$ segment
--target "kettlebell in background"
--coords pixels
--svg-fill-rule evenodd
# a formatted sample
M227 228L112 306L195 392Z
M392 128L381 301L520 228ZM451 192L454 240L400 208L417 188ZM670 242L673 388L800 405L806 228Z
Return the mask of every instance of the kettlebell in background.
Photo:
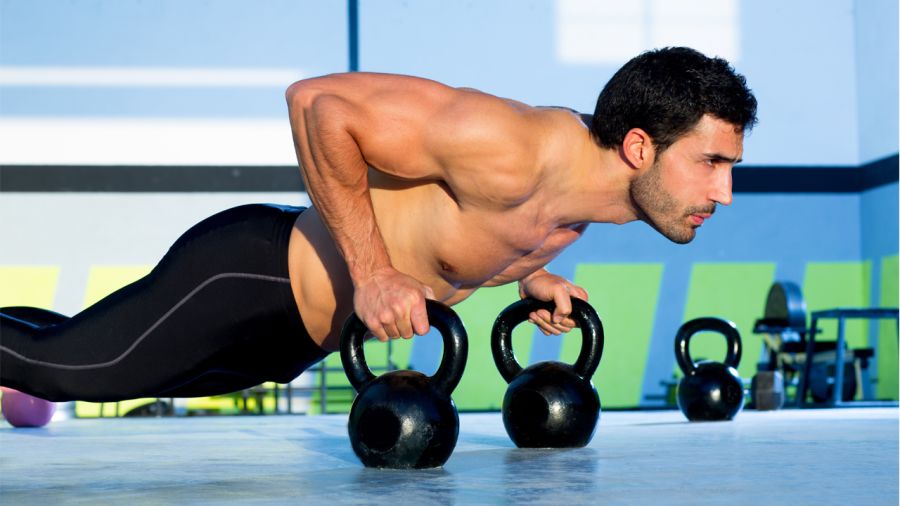
M2 391L2 399L0 399L0 409L4 418L14 427L33 428L42 427L50 422L56 410L56 404L7 387L0 387Z
M42 427L48 424L56 411L56 404L7 387L0 387L2 398L0 402L0 410L8 422L15 427L24 427L29 428ZM48 310L37 308L18 306L0 308L0 312L12 317L21 318L32 324L44 326L60 323L68 319L67 316Z
M340 350L342 363L350 383L358 393L352 405L348 423L348 431L354 452L366 467L393 468L429 468L440 467L448 460L457 442L459 427L458 411L450 396L461 379L466 363L468 346L466 332L459 318L447 305L427 299L426 304L429 321L442 335L444 352L440 366L433 376L410 370L392 371L376 377L367 366L363 350L363 344L367 329L355 314L349 317L342 330Z
M516 360L512 348L512 330L520 323L526 320L531 312L542 309L554 312L555 303L526 298L512 304L500 313L493 326L491 345L494 359L500 373L508 384L502 406L502 417L508 435L518 447L539 448L583 447L591 441L600 416L600 399L591 379L599 364L602 354L604 339L602 324L596 312L588 303L580 299L572 298L573 310L571 316L581 330L583 340L580 353L574 365L553 361L540 362L523 369Z
M675 340L675 352L676 360L684 375L678 385L677 402L680 409L690 421L712 421L731 420L740 412L744 403L743 383L737 371L741 356L741 340L738 330L732 322L717 318L705 317L686 322L679 328ZM721 334L727 341L727 355L724 363L709 361L694 363L689 353L689 341L695 333L709 331Z

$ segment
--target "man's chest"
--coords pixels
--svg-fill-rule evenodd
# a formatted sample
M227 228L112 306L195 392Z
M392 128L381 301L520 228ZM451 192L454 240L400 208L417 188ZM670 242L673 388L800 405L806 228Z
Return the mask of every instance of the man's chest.
M502 282L511 282L542 267L581 235L582 228L574 230L570 227L558 227L513 217L496 219L487 218L473 221L463 221L446 234L447 240L437 243L435 250L435 267L443 278L453 285L461 287L476 287L488 284L499 284L499 277L506 278Z

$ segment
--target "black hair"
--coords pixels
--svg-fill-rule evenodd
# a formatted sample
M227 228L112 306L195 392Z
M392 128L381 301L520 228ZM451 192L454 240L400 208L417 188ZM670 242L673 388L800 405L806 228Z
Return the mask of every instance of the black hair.
M724 59L708 57L697 51L686 47L668 47L643 53L628 62L616 72L600 93L591 123L591 134L602 147L615 148L621 145L627 132L633 128L641 128L649 134L658 151L662 152L699 122L703 115L708 114L734 125L743 131L749 131L756 122L757 101L741 75Z

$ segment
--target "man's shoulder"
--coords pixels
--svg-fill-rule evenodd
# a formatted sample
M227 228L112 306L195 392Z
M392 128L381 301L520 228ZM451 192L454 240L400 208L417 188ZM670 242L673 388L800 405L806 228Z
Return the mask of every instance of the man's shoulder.
M577 111L564 107L535 107L531 123L532 127L539 131L542 137L544 145L550 150L564 149L576 140L581 139L588 129L581 115Z
M577 112L564 108L536 107L517 101L474 90L460 90L454 101L441 111L430 124L430 129L442 142L442 154L455 158L462 155L469 161L475 153L489 156L496 171L508 170L521 176L531 167L537 176L541 172L546 160L559 158L559 154L576 139L580 139L586 129Z
M576 110L565 106L538 106L532 108L541 116L542 120L560 128L583 128L587 126L584 120L584 116Z
M563 107L538 107L537 120L535 120L536 127L541 133L539 160L539 164L542 169L556 173L560 170L565 170L572 162L572 156L577 152L577 148L589 134L589 130L582 117L577 111Z

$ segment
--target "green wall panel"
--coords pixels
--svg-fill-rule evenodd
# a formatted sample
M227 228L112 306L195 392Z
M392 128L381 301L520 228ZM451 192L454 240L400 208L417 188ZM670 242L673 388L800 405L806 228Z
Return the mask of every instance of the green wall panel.
M603 322L605 341L601 363L593 379L604 408L625 407L636 407L640 403L642 386L654 321L664 264L658 263L630 264L580 264L576 266L574 282L588 290L589 301L598 312ZM564 337L560 356L562 361L573 364L581 348L581 333L575 330Z
M59 266L22 265L0 265L0 307L11 306L29 306L48 309L53 309L60 270Z
M775 263L742 263L695 263L692 267L683 321L706 316L718 317L735 322L742 339L742 358L738 369L742 377L748 378L754 375L762 347L762 338L752 333L754 321L763 316L766 297L774 279ZM695 360L704 359L722 361L726 355L725 339L718 333L700 333L691 339L691 355ZM672 341L678 329L671 329ZM681 378L681 370L675 372Z
M870 296L871 262L864 262L809 262L806 267L803 292L809 312L842 307L849 308L870 308ZM847 320L845 329L847 342L850 348L867 347L869 323L864 320ZM832 319L820 320L817 325L822 332L816 339L833 340L837 339L837 319Z
M517 284L513 283L502 286L480 289L467 299L453 308L464 322L469 338L469 350L467 366L462 379L453 396L459 410L500 410L507 385L497 370L493 360L490 343L490 334L495 319L503 309L519 299ZM517 327L513 333L513 346L517 359L525 367L529 362L534 326L526 322Z
M877 351L878 382L876 388L877 397L883 399L898 399L898 346L897 323L893 320L882 320L879 324ZM881 262L880 307L898 307L898 264L898 255L884 257Z

